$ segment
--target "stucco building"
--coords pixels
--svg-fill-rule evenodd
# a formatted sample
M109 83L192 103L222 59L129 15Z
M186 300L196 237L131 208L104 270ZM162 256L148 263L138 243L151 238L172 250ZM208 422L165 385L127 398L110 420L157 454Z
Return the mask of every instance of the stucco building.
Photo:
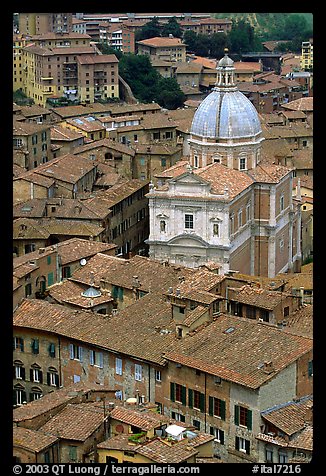
M196 267L213 260L221 265L222 274L232 270L254 275L274 276L279 272L296 269L301 257L300 242L300 203L292 198L292 169L274 164L261 164L260 160L263 137L258 113L252 104L237 88L234 78L234 62L226 55L218 62L216 86L200 105L193 117L189 141L189 163L180 168L163 186L150 189L149 197L150 219L150 234L148 242L152 258Z

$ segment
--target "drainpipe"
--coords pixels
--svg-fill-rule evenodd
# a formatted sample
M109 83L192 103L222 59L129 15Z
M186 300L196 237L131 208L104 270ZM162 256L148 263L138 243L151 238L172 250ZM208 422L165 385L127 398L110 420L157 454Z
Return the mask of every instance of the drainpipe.
M204 402L204 417L205 421L204 425L205 429L205 432L207 432L207 427L206 429L207 421L207 409L206 404L207 386L207 375L205 371L204 376L205 379L204 384L204 393L205 397Z

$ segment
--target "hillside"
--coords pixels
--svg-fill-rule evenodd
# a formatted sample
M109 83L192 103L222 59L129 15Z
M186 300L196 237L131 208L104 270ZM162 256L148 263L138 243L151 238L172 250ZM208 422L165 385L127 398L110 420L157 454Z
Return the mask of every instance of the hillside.
M212 13L211 15L217 18L243 19L249 22L254 29L257 34L259 35L268 37L270 35L275 31L282 30L284 26L285 20L288 16L295 15L300 15L304 17L307 23L307 27L312 30L313 26L313 13Z

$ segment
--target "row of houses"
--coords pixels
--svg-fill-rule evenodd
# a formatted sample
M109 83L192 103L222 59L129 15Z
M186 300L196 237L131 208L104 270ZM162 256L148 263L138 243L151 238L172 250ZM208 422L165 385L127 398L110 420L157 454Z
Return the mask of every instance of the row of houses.
M100 253L88 259L86 264L77 266L71 277L56 285L47 284L47 300L25 298L14 312L14 401L16 405L36 399L56 389L80 382L90 385L101 384L114 390L115 396L125 402L131 398L142 404L150 402L159 408L160 413L201 431L215 436L214 454L224 462L242 462L265 461L265 445L276 444L270 440L271 426L263 425L263 416L273 410L306 399L312 392L313 367L311 305L305 304L301 296L284 291L277 291L243 277L219 275L205 268L193 269L161 263L139 256L126 260ZM277 442L273 462L284 461L294 454L291 444Z

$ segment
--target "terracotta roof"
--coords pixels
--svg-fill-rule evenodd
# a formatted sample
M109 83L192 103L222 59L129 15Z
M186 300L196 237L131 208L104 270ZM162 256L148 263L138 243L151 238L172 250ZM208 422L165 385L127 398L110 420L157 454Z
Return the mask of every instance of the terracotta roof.
M199 305L193 310L188 312L185 319L179 324L181 324L187 327L191 327L192 323L193 324L208 311L207 307L201 306L203 305Z
M58 252L61 258L62 265L65 265L81 259L82 258L88 258L98 253L102 253L109 250L115 249L118 246L112 243L107 243L95 241L91 241L79 238L72 238L57 244Z
M249 285L244 285L239 288L233 288L229 287L229 299L234 300L238 302L258 307L269 310L274 310L277 305L281 303L285 296L287 296L286 294L276 291L269 291L265 289L261 288L253 287Z
M36 169L33 169L28 171L24 171L20 173L19 177L14 178L14 182L24 180L46 188L50 188L55 182L56 181L52 178L48 178L50 177L43 176L34 171Z
M64 106L53 108L51 108L51 111L58 115L63 119L71 117L84 116L88 114L92 114L107 113L111 110L111 105L106 105L99 103L93 103L84 106L82 105Z
M110 139L106 138L105 139L101 139L79 147L75 148L73 152L75 154L77 154L95 149L97 149L101 147L107 147L117 152L119 152L127 155L134 156L136 151L132 148L125 145L121 143L118 143Z
M278 183L282 178L291 173L292 169L280 165L272 164L263 164L259 163L255 169L250 170L250 172L247 172L256 182L261 183Z
M40 427L39 431L54 435L60 438L67 440L84 441L92 435L104 422L106 418L103 412L95 411L92 408L93 404L89 403L87 405L69 404L61 411L50 419L47 423Z
M47 40L47 39L51 40L56 39L60 40L79 39L92 39L90 38L92 37L87 34L83 34L75 32L63 33L48 32L34 35L33 34L31 38L34 40Z
M69 183L75 183L83 177L92 170L95 168L94 163L90 159L79 156L72 154L66 154L53 159L44 164L40 165L34 169L33 168L34 173L51 178Z
M131 425L135 426L139 428L143 431L147 431L161 426L170 422L171 420L168 416L162 415L152 412L142 412L124 407L120 406L116 406L110 413L111 419L120 421L125 423Z
M37 105L33 104L35 105L31 105L19 106L19 110L20 110L22 115L27 118L35 116L46 115L51 113L51 111L47 108Z
M228 190L228 199L231 200L251 185L253 181L246 173L233 169L231 169L219 163L215 163L199 169L194 169L193 172L208 181L211 185L211 192L218 195L223 195L226 186Z
M77 61L81 64L92 64L111 63L118 63L118 61L117 57L113 54L106 54L96 55L92 54L94 55L85 55L78 58Z
M176 164L155 175L155 177L161 177L169 179L170 178L176 177L186 172L187 170L187 165L189 165L189 161L187 160L179 160Z
M29 429L21 427L13 427L13 448L18 447L26 449L33 452L37 453L58 442L59 440L57 437L45 434L39 431Z
M56 390L42 396L42 398L29 402L26 404L13 409L13 422L17 422L17 423L35 418L47 412L52 411L52 415L55 409L72 401L76 396L76 392L87 393L92 387L96 387L96 384L88 385L80 383L68 386Z
M109 294L105 293L101 293L101 296L97 297L88 298L81 295L84 291L85 292L88 288L81 284L72 281L68 279L59 283L55 284L49 288L49 296L57 302L61 304L67 304L79 307L83 309L91 309L97 305L112 302L113 298Z
M37 133L42 132L47 129L50 129L50 126L47 124L37 124L33 122L23 122L15 120L15 116L12 117L14 118L13 125L13 136L19 136L26 135L28 136Z
M152 440L145 444L141 445L137 448L137 453L148 458L153 461L160 463L181 463L194 456L199 452L193 448L184 445L177 442L173 444L169 444L162 439L158 438L153 440Z
M305 427L305 425L309 419L309 414L311 411L313 404L313 399L312 394L301 398L296 401L294 400L275 406L260 413L263 419L269 422L288 435L293 435Z
M289 443L289 447L297 449L304 450L312 451L313 449L313 427L309 425L308 425L301 431L291 439Z
M167 47L182 46L186 46L182 41L180 38L159 37L158 37L152 37L154 38L150 38L136 42L141 45L157 47Z
M282 105L283 108L293 110L299 110L303 111L312 112L313 110L313 97L303 97L298 99L297 99L290 102Z
M285 368L299 357L312 349L312 339L297 336L286 333L275 327L260 322L232 316L220 315L217 319L201 330L175 344L173 350L168 350L165 354L166 359L218 376L222 378L254 389L259 387L275 376L279 372ZM274 371L269 374L263 370L264 361L272 361ZM286 347L287 352L283 353Z
M285 331L293 333L299 335L308 337L313 338L313 308L312 304L304 304L300 309L292 313L286 323Z
M66 119L67 124L69 124L79 129L87 132L106 131L105 125L104 127L99 120L92 116L81 117L81 116L77 118L72 118Z
M85 137L84 136L81 132L80 132L58 125L53 125L51 128L51 141L55 140L66 141L74 140Z

